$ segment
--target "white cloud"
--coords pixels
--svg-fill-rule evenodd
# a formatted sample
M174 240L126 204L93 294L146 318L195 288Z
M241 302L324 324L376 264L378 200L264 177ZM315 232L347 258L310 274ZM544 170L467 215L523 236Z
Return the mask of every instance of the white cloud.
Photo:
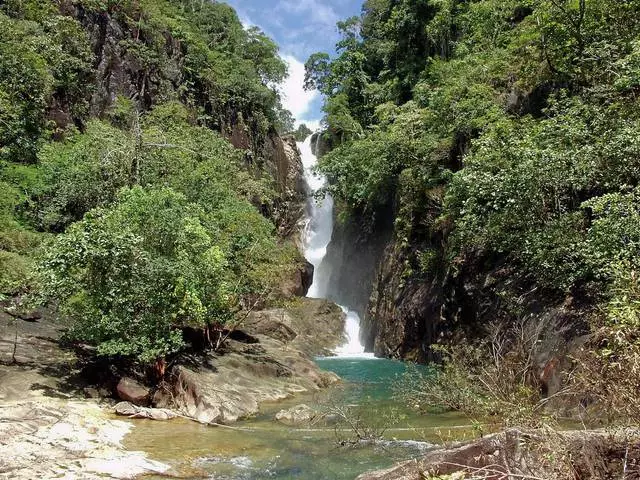
M316 120L306 118L310 113L312 104L320 94L315 90L311 91L305 91L303 87L305 71L304 64L291 55L284 55L283 58L287 63L289 67L289 75L282 85L281 90L283 106L290 111L297 120L296 124L305 123L311 127L312 122L319 122Z

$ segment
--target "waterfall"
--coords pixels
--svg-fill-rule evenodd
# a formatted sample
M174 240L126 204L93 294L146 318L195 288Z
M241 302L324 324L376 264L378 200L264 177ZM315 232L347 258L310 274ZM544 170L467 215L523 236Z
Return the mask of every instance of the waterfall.
M309 136L304 142L298 144L301 154L305 179L310 190L307 222L303 234L304 254L306 258L314 267L314 277L307 296L313 298L326 298L330 271L330 266L323 262L333 233L333 200L329 194L319 199L315 198L315 194L326 185L326 177L316 174L313 170L317 163L317 158L313 153L311 143L313 136ZM340 357L373 357L373 354L364 354L364 348L360 340L360 319L357 313L344 306L340 306L346 314L345 331L348 341L334 352Z

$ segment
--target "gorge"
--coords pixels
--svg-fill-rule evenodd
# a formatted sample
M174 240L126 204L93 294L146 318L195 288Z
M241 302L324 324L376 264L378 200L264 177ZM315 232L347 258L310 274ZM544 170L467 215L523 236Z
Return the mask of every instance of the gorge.
M355 0L3 0L0 9L0 479L65 478L123 478L318 479L451 480L460 478L589 480L637 478L640 474L640 94L640 0Z
M335 270L342 270L343 264L331 265L327 256L327 250L332 240L334 220L333 200L330 194L323 194L323 189L326 185L326 179L315 172L318 160L316 154L318 150L317 143L320 139L318 134L309 136L304 142L298 144L305 173L305 179L309 188L308 217L303 233L304 254L308 261L314 265L314 272L313 281L306 296L314 298L326 298L339 302L339 298L348 298L348 292L352 289L352 285L346 286L347 292L338 298L330 296L330 289L331 273ZM361 321L357 312L350 310L348 306L340 306L346 315L345 326L346 343L338 348L335 353L339 357L355 357L364 358L372 355L365 355L365 349L361 339ZM310 144L316 142L315 148ZM318 199L317 194L324 195Z

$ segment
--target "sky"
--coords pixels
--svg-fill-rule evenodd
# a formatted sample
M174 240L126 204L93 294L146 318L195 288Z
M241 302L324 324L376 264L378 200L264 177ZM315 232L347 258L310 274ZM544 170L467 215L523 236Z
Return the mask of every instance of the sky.
M298 124L305 123L313 129L318 128L322 115L321 111L322 99L318 92L305 92L303 88L305 60L314 52L323 51L332 54L338 37L336 23L351 16L360 14L362 0L224 0L234 8L245 26L257 25L280 46L280 54L289 65L289 77L282 86L283 105L291 111Z

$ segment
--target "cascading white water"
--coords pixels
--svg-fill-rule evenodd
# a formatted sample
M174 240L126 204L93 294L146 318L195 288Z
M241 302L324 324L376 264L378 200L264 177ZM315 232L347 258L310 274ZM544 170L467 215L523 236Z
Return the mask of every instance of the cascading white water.
M321 199L316 199L313 195L326 185L326 177L316 174L313 170L317 163L317 158L313 153L311 144L312 136L310 136L303 142L298 144L301 154L305 178L310 190L308 222L304 231L304 254L306 258L314 267L314 277L307 296L313 298L326 298L329 275L328 266L322 263L333 233L333 199L327 194ZM341 306L346 315L345 331L348 341L334 352L340 357L374 357L364 352L364 347L360 341L360 319L357 313Z

